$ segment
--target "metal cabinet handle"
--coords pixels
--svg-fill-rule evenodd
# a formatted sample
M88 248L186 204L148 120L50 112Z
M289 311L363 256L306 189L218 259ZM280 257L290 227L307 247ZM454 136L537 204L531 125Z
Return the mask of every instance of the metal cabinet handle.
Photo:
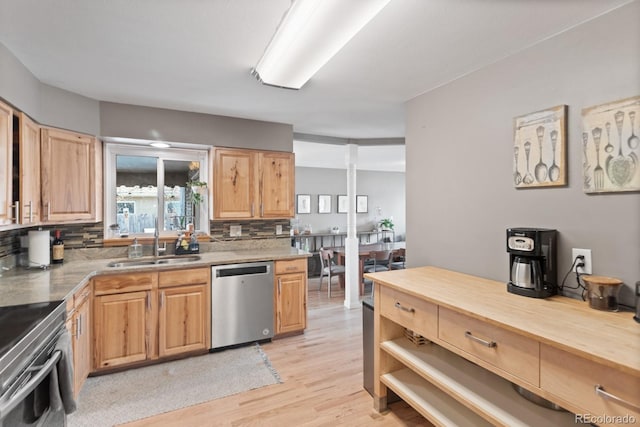
M11 206L14 210L14 217L11 219L17 224L19 223L20 217L20 205L19 201L15 201Z
M76 339L79 339L79 336L82 335L82 315L79 315L76 319Z
M33 222L33 203L30 199L29 203L24 207L28 207L29 212L28 216L29 220L29 222Z
M637 405L619 397L605 391L603 387L599 383L595 387L595 393L599 396L613 401L635 411L640 411L640 406Z
M151 305L150 294L151 293L147 292L146 297L146 302L147 310L151 310Z
M161 308L164 304L164 301L165 293L163 290L160 295L160 306Z
M482 339L475 336L469 331L465 331L465 337L481 344L487 347L491 348L495 348L498 344L494 341L487 341Z
M281 278L278 278L278 295L282 294L281 293Z
M254 203L251 204L250 216L253 217L254 215Z
M260 216L263 217L264 217L264 205L262 202L260 205Z
M395 308L397 308L410 313L415 313L415 309L413 308L403 306L400 302L396 301L395 304Z

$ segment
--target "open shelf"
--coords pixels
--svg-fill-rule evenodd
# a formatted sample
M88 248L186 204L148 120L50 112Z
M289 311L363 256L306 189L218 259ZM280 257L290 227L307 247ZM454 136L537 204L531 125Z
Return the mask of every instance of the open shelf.
M381 375L381 381L426 418L436 425L470 427L492 426L491 424L427 381L416 375L409 368Z
M457 406L463 406L459 401L492 424L511 426L538 426L542 425L567 426L575 426L575 416L568 412L551 410L535 404L522 397L515 391L510 382L435 344L417 346L403 337L388 341L382 342L379 347L408 368L381 376L381 380L404 398L397 388L412 386L403 386L397 382L415 384L418 375L426 382L432 384L451 398L456 400ZM421 386L411 398L422 408L423 401L430 401L432 392ZM391 385L387 384L386 376L394 376L395 382ZM434 404L427 402L426 411L431 411Z

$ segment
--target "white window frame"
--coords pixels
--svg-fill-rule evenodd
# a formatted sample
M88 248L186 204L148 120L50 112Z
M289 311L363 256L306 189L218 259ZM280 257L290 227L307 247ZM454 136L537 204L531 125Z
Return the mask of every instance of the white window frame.
M171 147L167 148L156 148L148 145L153 141L127 140L120 138L103 138L104 144L104 233L105 239L109 238L109 225L117 223L116 216L116 159L117 155L153 157L163 160L198 161L200 165L200 181L206 182L210 189L209 174L209 157L210 147L196 144L170 143ZM164 224L164 164L160 160L157 165L158 205L158 224ZM196 231L209 234L209 205L208 198L198 205L200 219L198 224L194 224ZM176 235L175 230L160 230L160 236L171 236ZM142 236L148 236L153 233L131 233L129 237Z

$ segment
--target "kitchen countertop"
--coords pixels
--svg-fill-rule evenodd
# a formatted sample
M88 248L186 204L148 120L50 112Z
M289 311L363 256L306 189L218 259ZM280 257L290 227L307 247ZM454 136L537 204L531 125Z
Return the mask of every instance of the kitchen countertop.
M611 312L592 309L586 302L562 296L555 296L543 299L525 297L507 292L505 283L434 267L414 268L365 274L367 278L433 303L515 332L580 356L617 369L635 376L640 376L640 324L633 320L633 312Z
M207 252L198 254L201 260L191 262L143 266L109 267L108 264L113 261L121 260L123 258L113 259L79 260L52 266L46 270L17 267L8 271L3 271L0 277L0 306L7 306L39 302L62 300L66 299L88 282L93 276L105 274L120 274L130 272L153 271L205 267L216 265L273 260L290 259L311 256L308 252L294 248L261 248L253 250L239 250Z

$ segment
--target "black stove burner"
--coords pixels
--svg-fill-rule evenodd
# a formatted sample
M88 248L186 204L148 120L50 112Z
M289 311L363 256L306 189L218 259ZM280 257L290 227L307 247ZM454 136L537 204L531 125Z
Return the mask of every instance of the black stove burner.
M53 302L47 302L0 307L0 359L43 320L57 307L63 302L61 301L55 301Z

